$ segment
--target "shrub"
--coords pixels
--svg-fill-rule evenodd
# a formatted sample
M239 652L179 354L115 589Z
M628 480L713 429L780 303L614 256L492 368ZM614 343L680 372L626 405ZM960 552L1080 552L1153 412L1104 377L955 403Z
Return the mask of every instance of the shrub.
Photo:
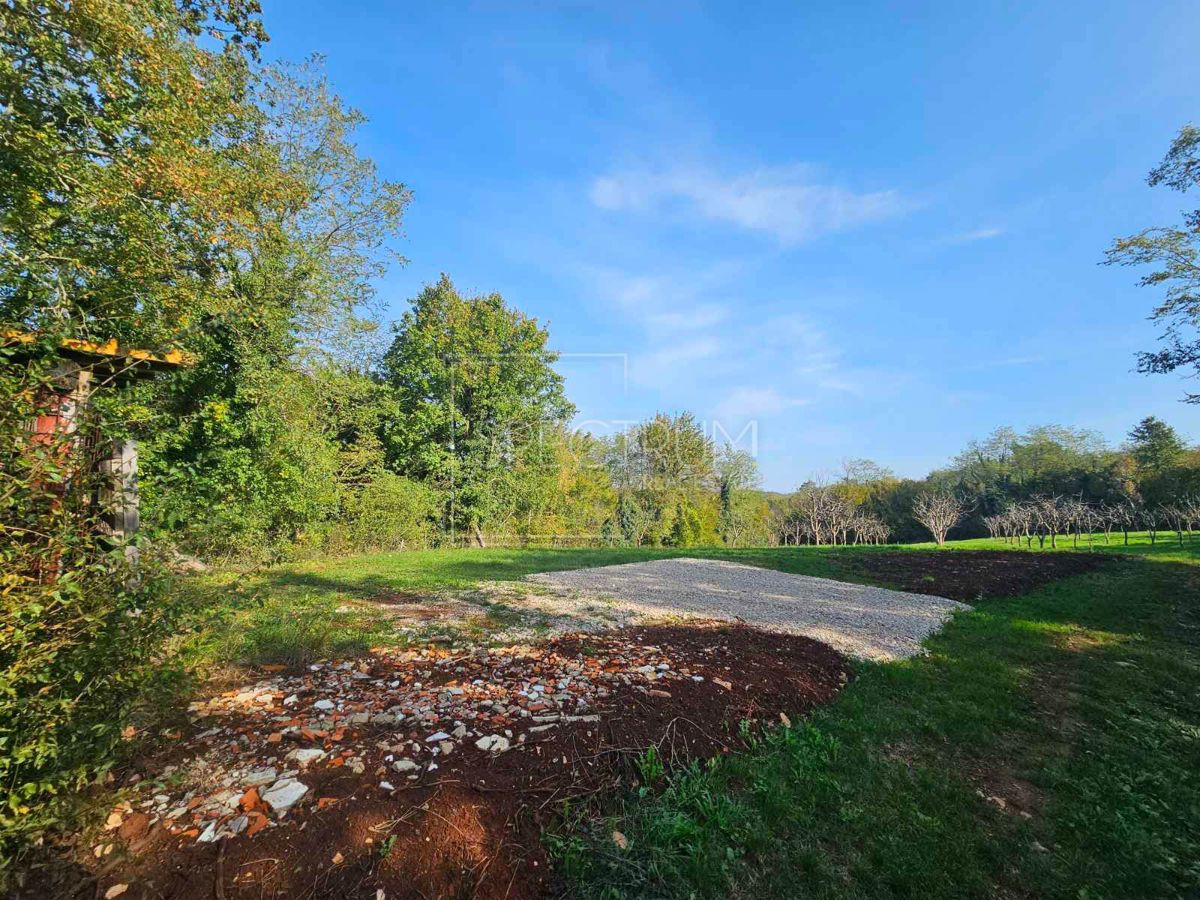
M0 357L0 395L10 399L0 411L0 870L20 844L53 824L66 811L66 795L107 773L135 705L170 672L159 664L159 651L178 624L180 610L152 564L143 560L136 579L122 547L106 542L97 527L99 478L91 476L86 443L75 439L79 434L104 436L100 422L84 422L76 434L31 434L25 426L43 409L49 367L8 364Z
M670 543L676 547L688 547L698 545L701 541L703 529L700 517L696 509L689 502L681 501L676 504L675 515L670 534Z
M436 519L441 510L441 499L437 492L422 483L389 473L380 473L362 489L348 498L344 507L345 526L340 537L348 543L348 549L402 550L427 547L435 534Z

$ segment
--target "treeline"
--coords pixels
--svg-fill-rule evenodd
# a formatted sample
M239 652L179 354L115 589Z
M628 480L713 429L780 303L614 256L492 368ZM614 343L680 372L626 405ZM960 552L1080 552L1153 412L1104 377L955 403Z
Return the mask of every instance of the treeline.
M1132 498L1114 506L1103 503L1093 504L1063 497L1042 497L1013 505L1001 513L984 518L984 524L993 538L1003 539L1006 543L1031 547L1036 538L1039 548L1057 547L1059 536L1070 538L1077 549L1082 538L1090 546L1097 534L1101 534L1105 543L1111 543L1114 530L1120 532L1126 545L1131 531L1146 530L1152 545L1157 542L1161 530L1174 531L1180 544L1184 544L1185 534L1190 542L1194 528L1200 521L1200 501L1193 497L1184 497L1173 503L1149 507Z
M867 542L876 531L897 542L1012 535L1014 529L1031 542L1039 538L1057 544L1057 536L1168 528L1187 532L1196 521L1200 488L1200 449L1189 447L1172 427L1151 416L1136 424L1121 447L1110 447L1096 433L1059 426L1034 427L1023 433L1002 427L983 440L973 441L946 466L919 480L903 479L867 460L847 461L839 477L804 485L793 494L773 499L773 535L777 543L826 543Z

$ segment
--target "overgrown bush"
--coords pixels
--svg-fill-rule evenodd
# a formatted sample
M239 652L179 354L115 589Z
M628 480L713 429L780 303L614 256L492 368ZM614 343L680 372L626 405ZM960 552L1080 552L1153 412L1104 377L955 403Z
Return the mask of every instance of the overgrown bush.
M178 623L178 611L153 565L144 559L135 573L123 547L106 542L98 530L97 477L90 475L87 434L103 445L104 423L85 420L77 432L36 435L26 428L37 414L48 412L45 387L52 377L48 365L16 363L11 349L0 351L0 394L8 401L0 407L0 868L23 842L56 822L65 811L69 793L103 776L112 764L135 705L168 674L157 654Z
M436 532L436 519L441 509L441 499L436 491L417 481L384 472L379 474L360 490L347 499L344 510L344 527L337 529L341 540L347 544L347 549L402 550L428 547Z

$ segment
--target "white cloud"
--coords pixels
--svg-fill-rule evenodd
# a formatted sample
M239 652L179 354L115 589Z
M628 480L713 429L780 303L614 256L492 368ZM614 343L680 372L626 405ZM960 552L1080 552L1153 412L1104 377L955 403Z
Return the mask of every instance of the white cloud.
M1003 235L1005 231L1001 228L995 227L987 227L952 235L943 241L947 244L957 244L968 243L991 239Z
M727 304L710 296L722 291L724 285L732 279L739 267L734 264L723 264L696 271L681 270L665 274L631 274L613 269L591 269L589 277L602 297L617 307L622 313L652 332L698 331L708 329L726 320L730 312Z
M811 401L805 398L784 395L774 386L761 387L743 386L729 391L716 406L714 412L718 418L739 419L773 415L795 407L806 405Z
M595 206L612 211L680 213L770 235L783 244L796 244L828 233L892 217L902 212L906 206L895 190L859 193L834 184L820 183L812 166L793 165L761 168L732 176L701 168L682 168L658 172L631 171L595 178L589 194Z
M702 303L682 309L653 312L646 315L646 322L650 327L664 330L705 329L716 325L727 319L728 311L724 306L713 303Z
M831 411L887 392L890 385L903 383L899 373L885 373L847 358L832 322L823 324L796 310L804 305L804 297L772 302L776 313L746 311L744 293L754 271L745 260L730 259L688 269L685 265L639 272L599 266L584 266L578 270L589 291L608 304L623 326L633 326L627 342L613 349L629 353L629 382L640 389L649 389L671 408L690 408L702 416L733 422L760 420L786 421L800 406Z
M631 377L636 381L645 385L660 385L676 383L682 380L694 380L694 372L692 366L720 355L722 350L721 343L714 337L709 336L686 341L667 344L643 353L633 355L631 359Z

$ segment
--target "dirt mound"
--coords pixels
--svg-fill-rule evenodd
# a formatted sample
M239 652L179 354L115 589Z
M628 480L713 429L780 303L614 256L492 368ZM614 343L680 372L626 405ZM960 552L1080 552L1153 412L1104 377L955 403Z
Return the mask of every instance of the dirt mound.
M781 713L794 718L833 697L850 676L847 660L825 645L806 638L724 625L704 627L643 627L604 634L567 636L536 647L465 651L438 649L376 654L365 661L333 663L271 678L193 705L194 729L171 755L173 766L147 761L139 795L109 818L110 830L93 846L79 847L74 862L90 870L91 878L72 885L35 885L38 896L100 896L121 883L128 898L345 897L527 897L547 894L554 881L539 836L567 800L619 788L637 781L648 746L666 766L735 749L740 721L779 722ZM302 794L289 809L279 800Z
M870 552L854 559L852 571L887 583L901 590L931 594L971 603L981 598L1018 596L1054 580L1094 571L1111 560L1102 554L1063 552L971 551L942 551Z

